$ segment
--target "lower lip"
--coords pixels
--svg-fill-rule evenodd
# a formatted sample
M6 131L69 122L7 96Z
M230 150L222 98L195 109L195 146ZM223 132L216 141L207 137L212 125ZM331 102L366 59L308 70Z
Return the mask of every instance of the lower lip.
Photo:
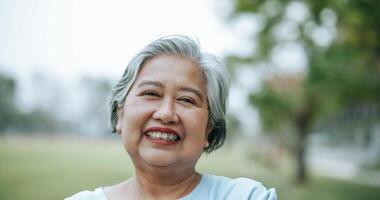
M148 137L150 136L144 135L145 138L149 141L154 144L161 145L169 146L170 145L174 145L178 143L180 141L171 141L160 139L155 139Z

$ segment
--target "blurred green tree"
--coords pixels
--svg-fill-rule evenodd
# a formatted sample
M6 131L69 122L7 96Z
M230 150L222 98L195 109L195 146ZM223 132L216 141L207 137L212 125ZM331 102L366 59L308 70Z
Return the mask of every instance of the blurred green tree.
M10 126L11 126L18 113L18 111L14 104L14 100L15 86L16 86L15 81L11 78L4 75L0 74L0 133L2 133Z
M16 80L9 76L4 75L0 73L0 135L8 131L16 131L24 133L31 132L51 132L57 129L57 125L58 123L55 118L48 113L38 109L35 109L28 113L20 111L16 103L15 97L16 89Z
M82 132L87 134L100 135L104 135L104 133L109 133L111 129L108 124L108 98L110 95L110 91L112 91L112 82L106 79L89 77L83 77L80 81L80 83L84 89L84 94L82 95L86 97L86 104L83 108L83 114L82 118L86 118L86 123L84 127L82 124Z
M281 67L281 63L274 63L273 59L275 50L287 44L294 44L300 46L307 58L307 68L301 72L295 73L282 73L272 68L269 73L265 76L262 90L250 96L250 102L258 108L264 127L268 130L280 131L290 127L294 130L295 141L292 149L297 162L296 182L301 184L307 182L307 176L305 163L306 139L316 121L327 114L352 105L379 106L380 96L380 1L364 0L360 1L348 0L312 1L272 0L235 0L231 19L236 19L240 16L254 16L259 22L259 29L252 38L253 44L256 48L252 55L246 56L231 56L228 60L236 65L245 64L265 63L269 66Z

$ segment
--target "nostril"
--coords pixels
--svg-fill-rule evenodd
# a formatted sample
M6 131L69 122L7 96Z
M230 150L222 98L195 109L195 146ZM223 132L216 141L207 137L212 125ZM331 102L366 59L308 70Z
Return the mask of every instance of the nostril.
M176 114L174 112L168 113L170 112L156 112L153 114L153 118L157 120L160 120L165 123L176 122L178 121L177 118Z
M164 103L160 105L154 113L153 116L154 119L162 121L164 123L174 123L178 122L178 117L174 107L169 101L168 103Z

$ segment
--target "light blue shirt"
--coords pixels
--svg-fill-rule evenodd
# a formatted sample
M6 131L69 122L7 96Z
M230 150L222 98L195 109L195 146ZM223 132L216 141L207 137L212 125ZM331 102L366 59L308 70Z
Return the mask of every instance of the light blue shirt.
M239 178L233 179L221 176L209 175L207 174L202 176L200 183L196 186L192 192L181 199L182 200L225 200L223 199L230 200L228 199L237 200L277 200L276 192L273 188L268 190L259 182L246 178ZM93 191L83 191L76 194L64 200L108 200L102 188L98 188Z
M239 178L233 179L221 176L210 175L202 175L202 179L198 185L191 193L181 199L184 200L194 200L199 199L222 200L226 199L241 200L277 200L276 193L273 188L268 190L259 182L246 178Z

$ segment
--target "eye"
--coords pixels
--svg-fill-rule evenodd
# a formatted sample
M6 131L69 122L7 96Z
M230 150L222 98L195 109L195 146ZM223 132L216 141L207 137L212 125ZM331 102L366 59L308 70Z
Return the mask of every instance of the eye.
M182 102L191 104L195 104L195 100L191 99L193 98L187 97L181 97L177 99L177 100Z
M149 90L150 91L144 91L142 94L142 96L154 96L159 97L160 96L158 92Z

